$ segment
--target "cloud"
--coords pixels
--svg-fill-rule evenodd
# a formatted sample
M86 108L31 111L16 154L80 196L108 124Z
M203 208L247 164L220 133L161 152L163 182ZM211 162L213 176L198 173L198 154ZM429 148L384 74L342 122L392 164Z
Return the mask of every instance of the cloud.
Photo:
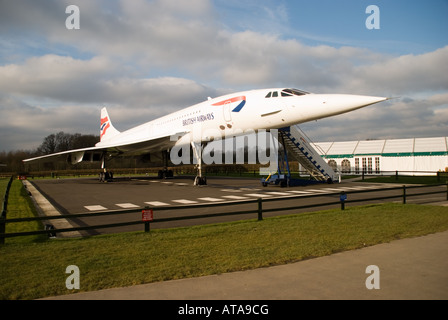
M301 126L314 141L345 141L371 139L385 139L419 137L427 137L446 136L446 129L448 126L448 94L439 94L431 95L425 98L414 98L407 97L393 100L364 108L350 113L301 125Z
M80 60L72 58L53 55L46 55L41 57L34 57L26 60L24 64L13 64L0 67L0 91L26 96L31 96L62 101L70 101L82 103L103 103L126 104L136 107L155 106L164 106L177 104L183 101L192 102L201 96L205 99L205 94L212 94L216 92L191 80L172 77L165 77L148 79L144 78L132 77L132 72L128 72L106 56L98 56L88 60Z
M24 102L22 99L17 98L12 95L0 93L0 150L32 150L38 147L42 142L43 138L50 134L61 131L73 133L94 134L98 134L99 120L99 111L94 107L90 105L64 105L58 104L57 107L43 107L36 104Z
M81 30L65 29L65 6L69 2L49 1L43 6L35 1L21 1L19 5L11 4L11 15L4 14L6 22L0 22L1 27L18 27L24 30L32 30L52 43L72 47L78 52L88 52L95 57L107 57L109 63L116 63L109 68L118 74L126 68L133 69L141 78L153 73L193 79L228 87L251 86L292 85L301 86L309 90L346 91L365 92L372 88L377 91L409 92L422 82L428 87L447 89L442 83L448 83L447 76L440 67L447 58L448 47L424 55L392 57L361 48L347 47L336 48L328 46L306 46L294 39L282 39L279 35L257 31L253 25L244 31L235 31L224 28L215 9L210 1L198 0L191 2L161 1L103 1L95 2L80 0L73 2L81 8ZM255 14L269 21L287 20L287 13L284 5L275 6L261 5L257 2L250 2L244 6L252 7ZM36 12L37 16L32 19L23 19L27 12ZM393 87L387 84L393 82Z
M113 65L112 61L105 57L95 57L88 61L77 60L70 57L64 57L50 54L40 57L33 57L29 59L22 65L12 64L0 67L0 91L22 95L31 95L42 98L57 99L63 101L71 101L86 102L86 96L92 101L98 100L98 83L110 77L118 71Z
M443 68L448 58L448 46L425 54L396 56L356 47L308 46L296 39L282 38L282 21L288 21L288 13L284 5L270 6L276 2L261 3L253 1L243 7L253 9L253 19L241 20L239 14L226 21L225 16L236 12L231 10L218 11L213 2L205 0L185 1L167 0L145 1L90 1L86 0L62 1L51 0L45 1L22 0L2 2L0 13L0 106L2 130L1 149L7 144L12 148L29 145L29 140L7 139L8 132L26 132L40 141L49 133L62 129L67 132L96 133L98 110L106 104L116 127L123 130L171 112L203 101L209 96L214 97L235 91L265 87L294 87L317 93L347 93L386 96L399 96L403 98L370 107L341 116L307 125L314 140L380 138L384 137L395 138L418 135L445 135L448 103L448 75ZM65 7L71 4L79 5L81 14L80 30L66 30L65 25ZM243 5L232 1L231 5Z
M448 76L443 67L448 59L448 46L435 51L419 55L407 55L389 58L385 57L376 62L370 64L357 67L353 73L353 79L349 85L354 88L359 87L373 87L375 91L388 91L397 94L401 94L418 93L428 91L448 90Z

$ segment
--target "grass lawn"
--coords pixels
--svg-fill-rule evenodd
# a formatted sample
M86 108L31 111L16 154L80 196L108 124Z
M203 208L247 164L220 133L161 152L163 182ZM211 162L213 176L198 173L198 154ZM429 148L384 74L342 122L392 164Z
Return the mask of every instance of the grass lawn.
M9 182L9 179L5 178L0 178L0 194L2 201L6 190L8 182Z
M8 243L0 248L0 299L28 299L146 283L244 270L288 263L408 237L418 236L448 230L448 208L444 207L392 204L351 207L344 211L338 209L270 218L259 221L255 220L163 230L153 230L149 233L140 232L98 236L88 238L51 240L40 242ZM80 270L80 290L67 290L64 283L69 275L64 272L69 265L77 265Z
M19 180L13 180L9 194L8 205L7 218L21 218L37 216L36 210L31 199L28 195L27 191ZM6 233L23 232L41 230L42 228L41 223L37 221L32 221L30 222L12 223L6 224ZM35 236L31 236L11 238L6 238L5 243L19 243L39 241L43 241L48 238L44 235L37 235Z

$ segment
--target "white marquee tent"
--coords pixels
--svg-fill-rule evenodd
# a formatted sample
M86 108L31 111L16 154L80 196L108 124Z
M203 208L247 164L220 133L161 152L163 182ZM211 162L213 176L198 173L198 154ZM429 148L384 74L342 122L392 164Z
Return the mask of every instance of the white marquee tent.
M437 171L448 171L448 137L436 137L432 138L421 138L399 139L375 140L336 142L322 142L311 144L332 167L340 172L345 173L359 174L363 172L370 174L379 174L382 172L398 171L402 174L415 175L425 175L436 174Z

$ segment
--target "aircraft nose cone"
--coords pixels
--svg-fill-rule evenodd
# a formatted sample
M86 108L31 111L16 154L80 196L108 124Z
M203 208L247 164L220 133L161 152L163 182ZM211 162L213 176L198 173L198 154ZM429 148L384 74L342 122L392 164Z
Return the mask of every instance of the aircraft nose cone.
M313 109L308 111L308 114L311 115L307 120L312 119L319 119L332 116L343 114L352 111L377 103L387 100L388 98L384 97L368 96L359 95L339 94L317 94L315 95L309 95L308 98L313 100L318 103L315 104Z
M356 95L352 97L352 99L351 103L357 105L363 106L361 107L366 106L380 102L387 100L387 98L386 97L366 96L358 95Z
M333 109L333 111L346 112L358 109L367 106L380 102L387 100L387 97L366 96L360 95L326 95L323 100L323 104Z

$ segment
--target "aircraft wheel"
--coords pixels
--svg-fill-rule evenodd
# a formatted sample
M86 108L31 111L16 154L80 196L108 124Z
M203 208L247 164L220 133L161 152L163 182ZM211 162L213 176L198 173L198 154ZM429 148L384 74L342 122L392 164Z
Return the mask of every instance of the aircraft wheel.
M202 177L196 176L194 181L194 185L207 185L207 182L205 177Z

